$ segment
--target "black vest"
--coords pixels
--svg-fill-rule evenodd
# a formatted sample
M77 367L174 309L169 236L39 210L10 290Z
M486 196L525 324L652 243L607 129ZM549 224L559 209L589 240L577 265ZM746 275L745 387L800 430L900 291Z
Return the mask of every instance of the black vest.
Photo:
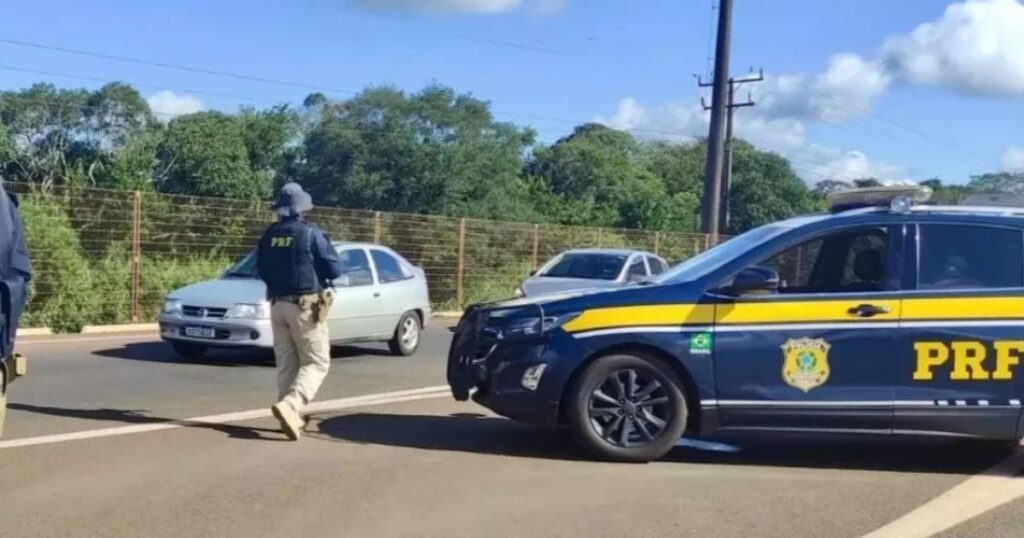
M268 296L272 298L281 296L306 294L320 292L322 286L317 276L312 248L313 236L318 231L312 226L297 219L280 221L272 225L264 232L259 245L259 267L260 273L267 286Z

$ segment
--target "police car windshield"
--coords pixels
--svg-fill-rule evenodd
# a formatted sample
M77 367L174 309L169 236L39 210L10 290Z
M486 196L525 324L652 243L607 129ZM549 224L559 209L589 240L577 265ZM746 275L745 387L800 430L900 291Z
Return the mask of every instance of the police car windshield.
M727 240L704 252L686 260L654 279L654 284L672 284L692 281L704 276L724 265L724 264L754 247L783 233L792 227L784 225L774 224L759 227Z
M229 269L224 275L225 278L258 278L255 252L249 254Z

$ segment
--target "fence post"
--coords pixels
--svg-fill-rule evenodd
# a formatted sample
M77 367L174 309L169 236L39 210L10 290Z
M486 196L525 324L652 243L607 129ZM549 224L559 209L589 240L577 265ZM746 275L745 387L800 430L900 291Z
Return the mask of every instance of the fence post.
M457 251L458 253L456 283L456 303L457 309L461 311L464 306L464 272L465 250L465 228L466 222L465 218L460 218L459 223L459 227L458 246Z
M534 227L533 237L532 254L532 269L537 271L539 260L538 261L539 252L539 224L535 224Z
M710 248L711 244L711 235L709 234L705 234L704 239L704 250L708 250Z
M603 228L599 227L597 229L597 245L598 249L603 247L602 241L603 237Z
M657 231L655 233L653 254L654 253L656 255L660 255L660 233L661 232Z
M134 191L132 199L132 247L130 271L131 277L130 290L131 318L133 323L140 322L141 306L141 198L140 191Z
M379 244L381 240L381 215L380 211L375 211L374 216L374 229L373 242Z

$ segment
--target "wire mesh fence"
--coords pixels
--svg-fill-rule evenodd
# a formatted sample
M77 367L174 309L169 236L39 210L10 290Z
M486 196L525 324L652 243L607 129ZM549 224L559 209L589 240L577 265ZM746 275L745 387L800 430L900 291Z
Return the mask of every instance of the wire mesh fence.
M272 217L265 202L67 187L42 188L25 184L6 184L6 188L20 197L29 248L35 269L24 326L49 326L56 330L75 331L86 325L155 320L167 293L179 287L220 276L231 264L252 251ZM494 221L319 207L307 216L334 240L376 243L388 246L425 270L435 310L456 310L467 304L510 296L528 273L566 249L591 247L640 249L659 254L674 264L713 245L706 235Z

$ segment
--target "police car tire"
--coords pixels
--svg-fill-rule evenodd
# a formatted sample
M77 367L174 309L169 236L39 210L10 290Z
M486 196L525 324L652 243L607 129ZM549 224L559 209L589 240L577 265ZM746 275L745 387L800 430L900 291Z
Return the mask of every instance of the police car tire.
M688 411L682 384L676 374L659 358L638 353L610 355L600 358L591 364L578 379L571 390L567 414L569 429L576 443L598 458L611 461L631 463L644 463L661 458L673 448L684 433L687 422ZM603 383L612 372L628 368L640 370L653 376L659 381L668 397L672 414L666 426L654 440L645 444L629 447L616 446L604 440L591 423L588 410L590 395L599 384Z
M195 360L203 358L208 350L207 346L200 344L196 344L185 342L173 342L172 346L177 354L183 358L188 359Z
M415 344L410 347L405 346L402 340L401 335L402 329L411 318L416 323L417 331L422 331L422 326L418 314L414 312L408 312L403 315L395 329L392 339L388 343L389 349L392 354L398 356L411 356L418 348L423 334L418 334Z

